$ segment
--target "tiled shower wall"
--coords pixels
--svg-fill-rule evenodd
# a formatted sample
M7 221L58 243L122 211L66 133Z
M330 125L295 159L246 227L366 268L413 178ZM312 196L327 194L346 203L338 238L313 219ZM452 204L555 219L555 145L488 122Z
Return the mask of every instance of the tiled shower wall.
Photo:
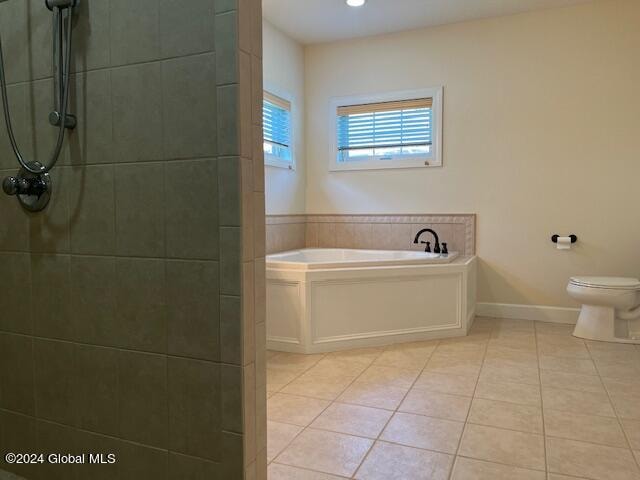
M31 480L225 479L266 478L264 331L264 184L261 151L261 1L255 0L82 0L75 30L71 107L79 120L52 175L55 193L45 213L25 214L15 199L0 195L0 448L1 452L116 453L117 464L100 466L8 465L0 459L0 470L12 471ZM51 17L42 0L11 0L0 3L0 33L3 41L14 127L27 158L43 159L50 150L57 131L46 123L51 106ZM2 124L0 128L0 175L4 177L18 170Z
M437 232L441 242L446 242L449 250L459 252L464 255L475 255L475 226L476 218L474 214L431 214L429 215L284 215L267 217L267 253L272 253L302 248L350 248L396 250L423 250L425 245L413 243L416 233L423 228L431 228ZM431 241L433 247L433 240L428 234L420 240Z

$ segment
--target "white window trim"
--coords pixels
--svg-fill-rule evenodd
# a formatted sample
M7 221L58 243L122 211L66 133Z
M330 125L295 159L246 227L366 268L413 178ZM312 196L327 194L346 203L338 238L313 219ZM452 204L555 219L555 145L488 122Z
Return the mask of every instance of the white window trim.
M329 171L333 172L342 171L390 169L415 168L430 168L442 166L442 136L443 86L421 89L392 92L376 94L341 97L335 97L330 100L330 132L331 158L329 164ZM367 160L348 162L338 162L337 131L337 107L374 103L417 99L419 98L433 98L432 113L433 129L432 133L433 143L433 153L428 159L425 157L407 158L396 160Z
M290 132L291 138L291 145L289 146L291 153L291 162L287 162L282 160L276 156L264 153L264 162L266 167L270 167L296 171L295 138L295 118L297 118L297 107L293 96L287 91L283 90L276 86L265 82L263 90L269 93L289 102L291 106L290 116L291 120ZM263 103L264 101L264 94L263 96ZM262 140L264 141L264 136Z

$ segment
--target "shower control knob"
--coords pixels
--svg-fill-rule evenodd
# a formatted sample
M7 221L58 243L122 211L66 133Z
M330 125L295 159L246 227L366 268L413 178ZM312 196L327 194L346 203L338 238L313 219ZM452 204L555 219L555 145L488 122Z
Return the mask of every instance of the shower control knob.
M19 180L15 177L5 177L2 184L3 190L7 195L16 195L19 190Z
M8 195L21 195L25 194L30 195L34 194L37 195L41 192L42 188L41 182L38 178L31 180L19 177L10 177L5 178L3 181L3 190Z

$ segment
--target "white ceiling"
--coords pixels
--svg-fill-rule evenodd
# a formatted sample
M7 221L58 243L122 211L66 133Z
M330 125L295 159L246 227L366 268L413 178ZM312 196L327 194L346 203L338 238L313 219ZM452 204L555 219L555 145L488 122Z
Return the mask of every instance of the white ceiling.
M344 0L263 0L263 14L266 19L282 31L303 44L311 44L400 31L477 19L513 14L539 9L558 7L587 2L592 0L368 0L363 7L353 8L346 5Z

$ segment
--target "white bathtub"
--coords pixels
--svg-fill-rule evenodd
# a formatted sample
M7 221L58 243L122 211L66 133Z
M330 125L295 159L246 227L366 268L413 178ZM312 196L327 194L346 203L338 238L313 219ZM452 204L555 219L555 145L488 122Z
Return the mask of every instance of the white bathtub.
M459 255L456 251L446 255L414 251L370 250L340 249L318 249L303 249L268 255L267 260L268 267L276 269L294 269L303 270L378 266L414 265L440 263L449 263Z
M455 251L446 256L421 252L335 249L302 249L267 256L267 345L269 349L305 353L312 353L409 341L465 335L475 315L476 261L474 256L459 256Z

